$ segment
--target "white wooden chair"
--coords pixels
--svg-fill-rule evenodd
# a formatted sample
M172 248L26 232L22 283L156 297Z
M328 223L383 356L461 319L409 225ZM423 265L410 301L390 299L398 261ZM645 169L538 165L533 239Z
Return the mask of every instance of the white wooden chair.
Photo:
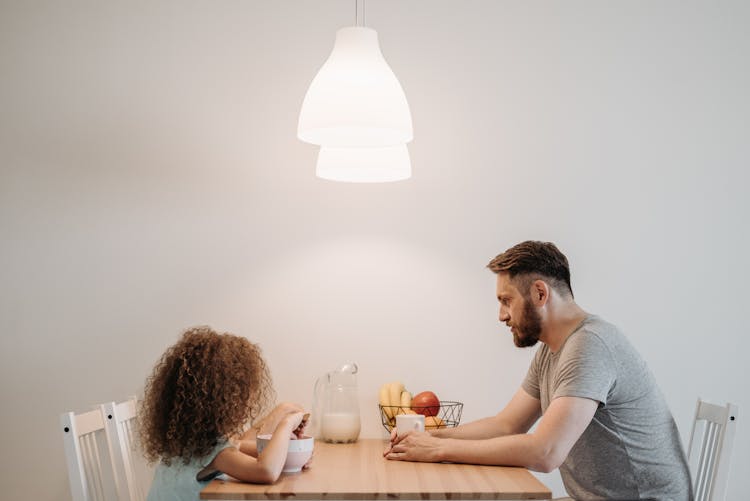
M103 418L100 409L78 414L71 412L63 413L60 417L60 423L64 446L71 492L73 501L110 501L117 498L114 474L110 461Z
M137 404L135 396L130 399L120 403L111 402L101 405L101 411L105 426L111 460L114 468L118 497L120 501L145 501L152 476L152 471L138 450L136 443L136 414Z
M695 501L725 501L732 448L736 427L738 411L737 406L729 403L724 406L714 405L698 398L695 415L688 448L688 460L693 478L693 485Z

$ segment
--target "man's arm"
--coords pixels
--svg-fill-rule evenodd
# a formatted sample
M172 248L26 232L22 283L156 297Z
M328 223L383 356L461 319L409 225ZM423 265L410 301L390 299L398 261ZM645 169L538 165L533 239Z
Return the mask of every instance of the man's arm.
M427 431L432 437L461 439L468 440L477 440L493 438L508 435L526 433L541 415L541 402L527 393L523 388L519 388L514 396L502 411L494 416L481 419L453 428L445 428ZM391 451L392 447L400 442L405 436L397 437L395 428L391 434L391 442L388 448L382 454L386 457Z
M479 439L484 439L527 432L541 415L541 405L539 400L531 396L520 387L516 393L503 410L496 415L478 420L453 428L446 428L430 431L431 435L442 438Z
M393 446L387 455L388 459L435 462L444 461L463 463L520 466L538 471L549 472L559 467L567 456L570 450L591 421L598 405L598 401L577 397L560 397L553 400L533 433L523 433L476 440L464 440L453 438L442 439L425 434L408 434L398 443Z

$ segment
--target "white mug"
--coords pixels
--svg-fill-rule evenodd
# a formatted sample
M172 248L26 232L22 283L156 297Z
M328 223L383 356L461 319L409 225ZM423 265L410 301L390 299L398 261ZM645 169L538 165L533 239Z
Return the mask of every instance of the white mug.
M408 431L414 431L423 432L425 429L425 417L421 414L400 414L396 416L396 426L398 436L402 435Z

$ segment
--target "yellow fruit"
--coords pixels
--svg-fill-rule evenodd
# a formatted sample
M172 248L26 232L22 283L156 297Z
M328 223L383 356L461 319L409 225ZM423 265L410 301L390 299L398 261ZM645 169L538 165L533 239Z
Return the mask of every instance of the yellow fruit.
M444 421L440 418L436 416L425 416L425 429L433 429L442 428L446 427Z
M380 387L379 394L379 404L383 407L383 411L389 419L393 417L393 412L390 406L390 383L386 383Z
M400 406L404 407L405 408L410 408L411 406L412 397L411 393L407 391L403 391L401 394L400 399Z
M403 383L399 382L390 383L389 392L389 405L398 407L401 403L401 393L405 390Z

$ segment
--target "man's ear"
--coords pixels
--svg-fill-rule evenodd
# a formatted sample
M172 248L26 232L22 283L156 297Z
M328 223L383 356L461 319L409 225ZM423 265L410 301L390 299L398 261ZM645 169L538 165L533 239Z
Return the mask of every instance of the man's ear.
M542 280L536 280L532 283L531 290L531 297L532 301L535 306L540 307L545 305L549 298L550 290L548 284Z

